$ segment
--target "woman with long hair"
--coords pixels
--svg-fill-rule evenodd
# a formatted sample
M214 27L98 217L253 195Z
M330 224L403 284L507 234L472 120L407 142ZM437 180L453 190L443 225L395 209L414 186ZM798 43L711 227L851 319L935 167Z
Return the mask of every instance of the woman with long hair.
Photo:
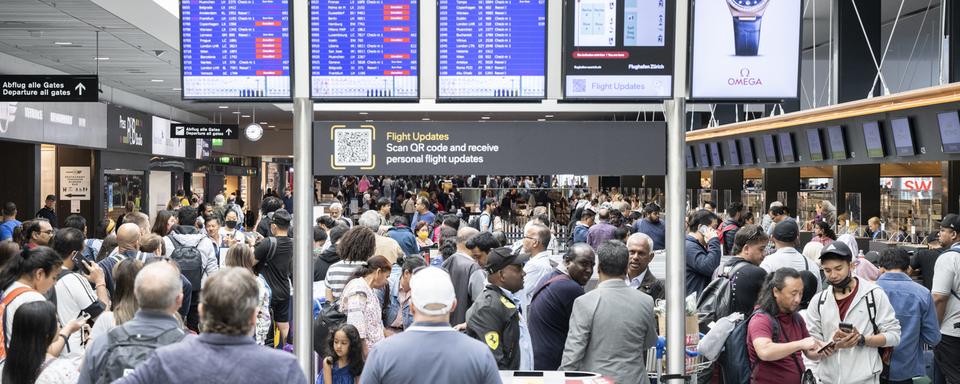
M338 301L345 286L352 276L368 259L374 255L376 244L376 236L369 228L358 226L350 229L341 237L337 244L337 252L341 260L331 265L328 269L325 281L326 289L327 302L334 303Z
M14 256L0 273L0 286L3 290L2 297L8 303L2 315L5 320L4 327L4 335L8 343L13 340L12 328L15 314L24 304L39 301L46 301L45 293L53 288L62 265L62 260L57 252L51 248L43 246L39 246L32 249L25 249L18 255ZM64 345L64 340L58 340L58 345L53 355L59 355ZM55 349L51 345L51 350Z
M824 221L818 221L814 223L814 228L815 236L810 242L818 242L826 246L833 242L837 240L837 236L832 227L828 222Z
M121 261L114 266L112 277L114 281L114 285L115 289L112 298L112 311L102 313L97 319L91 332L91 337L95 339L101 335L105 334L115 327L121 325L127 321L131 320L136 312L140 308L138 302L134 294L134 285L136 276L143 267L143 263L139 260L127 258Z
M172 229L172 228L176 223L176 218L173 211L167 210L162 210L157 213L157 216L152 228L151 232L160 236L163 237L167 236Z
M375 344L384 339L383 312L383 307L378 294L374 293L374 289L384 289L389 292L388 281L392 268L391 264L385 257L378 255L370 258L359 267L344 288L339 308L348 317L346 323L355 326L364 342L364 357L366 357Z
M255 275L259 288L259 311L257 317L255 336L257 343L261 345L266 345L266 338L270 331L272 318L270 311L270 305L272 294L271 290L265 279L262 275L255 272L254 267L257 262L252 247L245 243L238 243L230 247L225 256L225 266L239 267L247 269Z
M76 383L79 379L79 368L81 360L67 357L59 358L50 352L49 347L58 340L66 339L85 325L85 318L72 319L64 328L60 329L55 305L46 301L37 301L23 304L13 317L13 324L11 338L2 370L2 382L6 384L63 383Z

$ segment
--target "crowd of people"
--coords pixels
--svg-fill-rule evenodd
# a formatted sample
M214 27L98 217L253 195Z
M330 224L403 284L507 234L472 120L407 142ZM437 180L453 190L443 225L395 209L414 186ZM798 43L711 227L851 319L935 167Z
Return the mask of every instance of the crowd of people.
M412 212L381 197L351 218L342 203L332 203L313 229L314 348L318 359L316 376L307 378L290 353L293 261L292 216L281 197L265 195L258 212L242 212L221 195L197 208L186 204L150 217L134 210L121 217L115 229L102 238L91 238L84 217L72 214L60 222L41 216L20 223L14 203L4 205L0 234L1 379L3 383L199 382L214 377L223 382L294 383L499 383L501 370L594 371L623 384L648 382L647 355L660 334L655 307L665 296L665 283L649 267L666 247L664 219L657 203L639 204L616 194L576 194L568 198L568 235L560 239L553 216L540 210L523 225L521 237L511 242L503 231L500 198L486 197L479 212L460 214L441 209L431 197L417 194ZM714 320L740 314L744 328L740 342L748 347L742 360L723 355L708 369L706 377L721 382L787 383L810 379L826 383L906 382L928 374L924 350L934 349L935 381L960 383L960 216L945 215L933 249L912 256L898 247L864 255L852 234L836 235L824 217L811 225L817 235L807 244L799 244L800 225L784 205L775 201L757 225L742 203L733 203L720 213L712 203L683 215L687 233L684 244L686 295L704 302L721 293L724 305L710 306ZM241 214L257 216L246 226Z

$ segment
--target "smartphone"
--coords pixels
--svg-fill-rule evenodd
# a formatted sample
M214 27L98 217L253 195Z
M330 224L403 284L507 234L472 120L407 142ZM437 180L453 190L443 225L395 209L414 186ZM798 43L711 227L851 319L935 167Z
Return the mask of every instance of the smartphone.
M84 262L85 259L77 252L75 252L72 257L72 260L74 264L82 274L89 274L90 272L85 263Z
M847 333L849 333L853 331L853 325L849 323L840 323L839 325L839 329L844 332Z
M825 345L820 349L816 352L819 354L823 353L826 350L830 348L835 346L835 341L830 341L829 343Z
M706 236L708 232L710 229L710 227L705 225L700 225L698 228L698 232L701 234Z

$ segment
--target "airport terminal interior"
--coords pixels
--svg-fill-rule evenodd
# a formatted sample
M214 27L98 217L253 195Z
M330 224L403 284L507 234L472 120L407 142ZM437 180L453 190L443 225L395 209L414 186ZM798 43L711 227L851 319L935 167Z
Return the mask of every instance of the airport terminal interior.
M0 349L0 383L545 383L917 383L960 383L960 0L0 0L0 164Z

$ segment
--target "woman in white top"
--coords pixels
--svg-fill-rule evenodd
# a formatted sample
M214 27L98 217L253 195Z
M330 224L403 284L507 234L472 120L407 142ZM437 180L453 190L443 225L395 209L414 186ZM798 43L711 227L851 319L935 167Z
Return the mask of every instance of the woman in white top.
M57 383L76 383L79 378L79 368L82 361L79 354L58 358L64 340L85 326L86 318L79 318L69 321L64 328L60 329L55 305L46 301L36 301L22 305L14 317L12 339L9 344L6 358L3 362L2 375L2 383L9 384Z
M21 306L27 303L38 301L46 301L45 295L55 284L62 265L62 260L57 252L51 248L43 246L38 246L32 249L25 249L19 254L14 256L5 264L5 268L0 275L0 287L2 287L2 305L5 305L4 312L0 314L5 317L4 330L5 342L8 346L12 338L12 327L15 314ZM63 340L58 340L59 345L57 352L63 347ZM5 357L0 353L0 358Z
M346 323L355 326L364 342L363 355L366 357L375 344L384 339L385 335L382 315L384 308L375 289L385 289L389 293L388 280L391 270L391 264L385 257L377 255L370 258L354 273L351 279L344 288L339 306L340 311L347 316Z

